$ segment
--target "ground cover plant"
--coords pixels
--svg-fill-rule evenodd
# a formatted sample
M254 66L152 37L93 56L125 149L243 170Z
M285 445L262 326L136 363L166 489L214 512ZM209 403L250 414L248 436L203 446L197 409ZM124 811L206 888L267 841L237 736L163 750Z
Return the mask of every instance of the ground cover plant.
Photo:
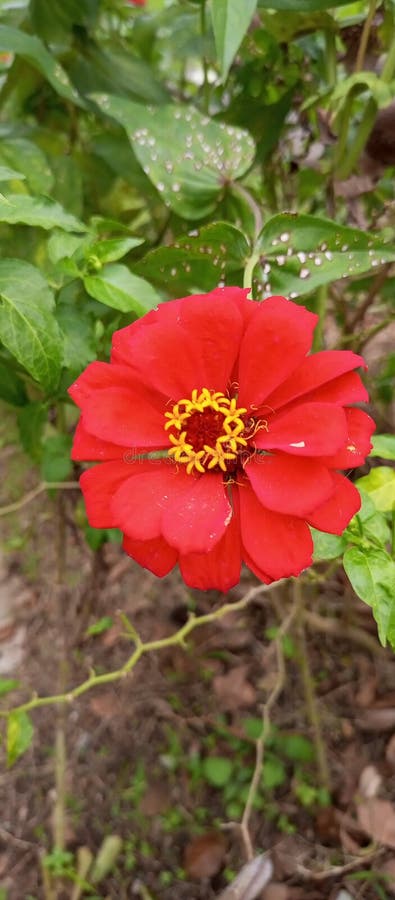
M390 897L394 894L395 768L393 708L395 629L394 321L395 7L392 0L332 4L324 0L40 0L0 0L0 391L1 411L0 707L3 817L0 826L0 897L6 900L140 897L144 900Z

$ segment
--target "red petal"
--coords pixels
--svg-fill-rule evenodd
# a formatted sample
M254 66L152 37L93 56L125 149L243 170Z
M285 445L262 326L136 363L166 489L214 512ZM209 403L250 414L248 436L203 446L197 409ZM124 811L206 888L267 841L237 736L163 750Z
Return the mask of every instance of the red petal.
M375 423L369 415L361 410L356 408L345 409L348 431L347 438L344 448L335 453L334 455L325 457L322 461L331 468L346 469L356 467L363 464L372 447L370 438L376 427Z
M253 317L241 343L239 370L239 380L240 384L239 401L242 406L259 405L300 365L311 346L313 330L318 319L316 315L282 297L270 297L259 304L259 313Z
M245 295L240 289L226 289L205 295L196 295L159 307L155 321L150 320L146 328L141 327L131 333L129 329L124 341L120 331L114 341L113 358L128 362L143 381L175 400L189 396L194 388L206 387L211 390L225 390L237 357L243 325L243 318L234 300L233 293Z
M349 523L352 518L358 511L361 505L361 499L357 489L346 477L335 472L333 476L335 484L335 491L332 497L311 513L307 517L309 524L319 530L334 534L341 534Z
M176 550L168 545L164 539L160 537L149 541L136 541L125 534L123 542L123 548L127 554L133 558L137 563L150 571L155 575L159 577L163 577L169 573L177 562L178 554Z
M349 372L318 388L303 396L303 402L312 401L335 403L343 406L361 402L366 402L370 399L368 393L359 375L355 372Z
M243 557L245 564L258 579L262 582L266 584L271 584L275 580L262 571L246 552L245 548L243 548Z
M276 580L284 577L295 576L311 564L312 560L313 543L309 529L306 523L298 518L274 512L262 506L250 486L247 484L239 489L240 503L241 529L242 543L247 555L242 556L267 575L271 579Z
M92 527L105 528L117 527L111 507L112 500L116 491L123 482L130 477L130 466L126 463L119 461L105 462L90 469L83 473L80 479L80 484L84 497L89 522Z
M190 587L201 590L215 589L225 593L239 583L241 566L241 549L238 517L233 516L229 525L226 530L224 535L210 552L203 554L195 553L181 556L179 562L181 573L186 584Z
M292 407L288 410L270 417L268 421L268 431L263 429L258 432L254 440L257 448L270 450L276 448L291 454L303 456L323 456L329 453L334 453L344 445L347 437L347 426L346 417L343 409L332 404L317 403L311 402Z
M211 474L198 478L186 474L186 470L179 470L176 466L161 462L157 469L147 470L121 485L114 498L112 508L118 526L135 540L150 540L161 535L182 553L207 552L220 540L230 520L231 508L225 494L222 476Z
M287 455L260 456L257 454L245 467L245 471L260 502L271 510L301 517L328 499L333 491L333 481L327 468L318 460Z
M137 447L156 448L166 448L168 444L168 438L164 428L165 420L164 416L165 408L161 411L151 402L152 398L149 390L141 385L137 385L130 389L114 387L94 392L83 410L84 426L90 432L100 438L123 446L128 445L132 450Z
M96 361L89 364L83 372L69 388L68 392L78 407L83 408L86 403L95 392L99 390L116 387L129 389L134 387L135 383L135 378L133 372L126 366L114 365L104 362Z
M87 432L84 426L83 417L81 417L77 425L74 436L71 458L76 461L92 461L121 460L130 453L130 448L102 440Z
M350 351L329 350L318 352L306 358L287 380L276 389L267 399L267 404L276 409L305 394L309 394L317 388L325 384L332 382L344 374L360 366L365 366L363 358ZM327 399L320 395L316 399L322 400ZM346 402L354 402L350 400Z

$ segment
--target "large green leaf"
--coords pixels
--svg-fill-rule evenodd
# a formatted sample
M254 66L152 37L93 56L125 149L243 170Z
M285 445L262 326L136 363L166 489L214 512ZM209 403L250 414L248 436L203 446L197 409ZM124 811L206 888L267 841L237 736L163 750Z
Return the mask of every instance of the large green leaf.
M255 274L259 280L256 290L257 296L283 293L291 298L296 298L312 291L323 285L345 277L356 276L377 266L395 260L395 245L386 244L377 236L338 224L329 220L309 215L300 215L287 213L274 216L265 224L258 239L259 262L255 269Z
M214 121L200 114L195 107L175 104L158 107L146 107L115 96L95 94L91 97L103 111L124 126L135 153L146 174L158 190L165 204L185 219L199 219L212 212L223 194L226 184L242 176L250 166L255 154L255 145L250 135L241 129ZM171 135L171 147L168 141Z
M85 231L86 227L74 216L64 210L61 205L44 197L34 197L23 194L0 195L0 221L12 224L22 223L28 225L41 227L48 230L56 227L68 231Z
M50 391L55 388L58 382L61 368L63 351L61 335L53 314L54 304L52 292L38 270L29 263L16 259L0 259L0 340L32 377L40 383L45 390Z
M42 41L37 37L26 33L16 28L0 24L0 52L11 52L21 56L42 73L59 95L76 104L83 105L82 101L77 92L72 85L66 72L48 51Z
M247 31L257 6L257 0L211 0L211 12L217 55L220 66L222 78L226 79L230 66Z
M357 486L361 488L368 493L375 505L376 509L383 512L390 511L395 508L395 470L388 466L381 466L371 469L368 475L364 476L357 481Z
M372 437L372 441L373 447L370 453L370 456L379 457L383 459L395 460L395 435L391 434L377 434Z
M185 291L209 291L220 283L227 282L233 284L242 283L243 271L249 251L249 246L243 233L233 226L224 222L217 222L203 227L192 235L180 239L174 244L167 247L161 247L150 252L136 265L136 272L153 282L166 287L167 291L174 297L185 294Z
M348 549L344 555L344 568L357 595L371 607L378 626L378 632L381 643L385 646L387 639L395 649L395 561L383 550L370 548L362 549L353 547Z
M335 7L349 5L350 0L323 0L259 0L259 8L271 9L290 12L304 12L306 13L314 11L329 9Z
M126 313L130 312L137 316L141 316L154 307L160 302L160 298L156 291L148 282L137 276L132 274L125 265L115 263L106 265L95 275L85 275L84 284L86 290L92 297L108 306Z
M6 137L1 140L0 149L0 159L21 172L26 179L29 187L33 193L42 194L50 193L53 186L54 178L48 163L47 158L41 148L31 141L25 138L20 137L16 138Z

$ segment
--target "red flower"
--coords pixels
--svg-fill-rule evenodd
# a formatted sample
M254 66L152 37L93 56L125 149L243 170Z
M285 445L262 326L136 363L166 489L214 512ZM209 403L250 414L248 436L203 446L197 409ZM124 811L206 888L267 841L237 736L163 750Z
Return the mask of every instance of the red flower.
M113 336L111 363L92 362L69 390L83 412L74 439L73 460L97 460L101 464L83 473L81 480L89 521L93 527L118 527L124 532L124 549L133 558L159 576L167 574L178 561L184 581L194 588L227 590L239 581L242 560L264 583L299 573L311 564L313 547L309 524L325 532L340 534L361 505L358 490L338 470L360 466L369 450L374 424L370 416L351 405L367 399L367 392L354 368L365 365L362 358L350 351L322 351L308 357L317 316L278 295L259 303L248 300L246 290L230 287L164 304Z
M139 6L145 6L146 2L146 0L127 0L128 3L132 5Z

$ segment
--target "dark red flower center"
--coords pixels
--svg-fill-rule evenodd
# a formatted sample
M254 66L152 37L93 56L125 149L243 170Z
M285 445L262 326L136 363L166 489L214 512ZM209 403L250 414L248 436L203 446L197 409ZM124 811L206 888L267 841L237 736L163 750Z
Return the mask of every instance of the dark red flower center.
M167 420L165 427L172 447L167 451L176 462L185 464L189 475L194 472L203 473L210 470L221 470L226 474L236 468L240 454L248 446L248 442L262 424L245 418L248 409L237 406L237 399L227 397L221 392L213 392L204 387L201 391L193 390L190 399L183 399L173 406L172 411L165 414Z

